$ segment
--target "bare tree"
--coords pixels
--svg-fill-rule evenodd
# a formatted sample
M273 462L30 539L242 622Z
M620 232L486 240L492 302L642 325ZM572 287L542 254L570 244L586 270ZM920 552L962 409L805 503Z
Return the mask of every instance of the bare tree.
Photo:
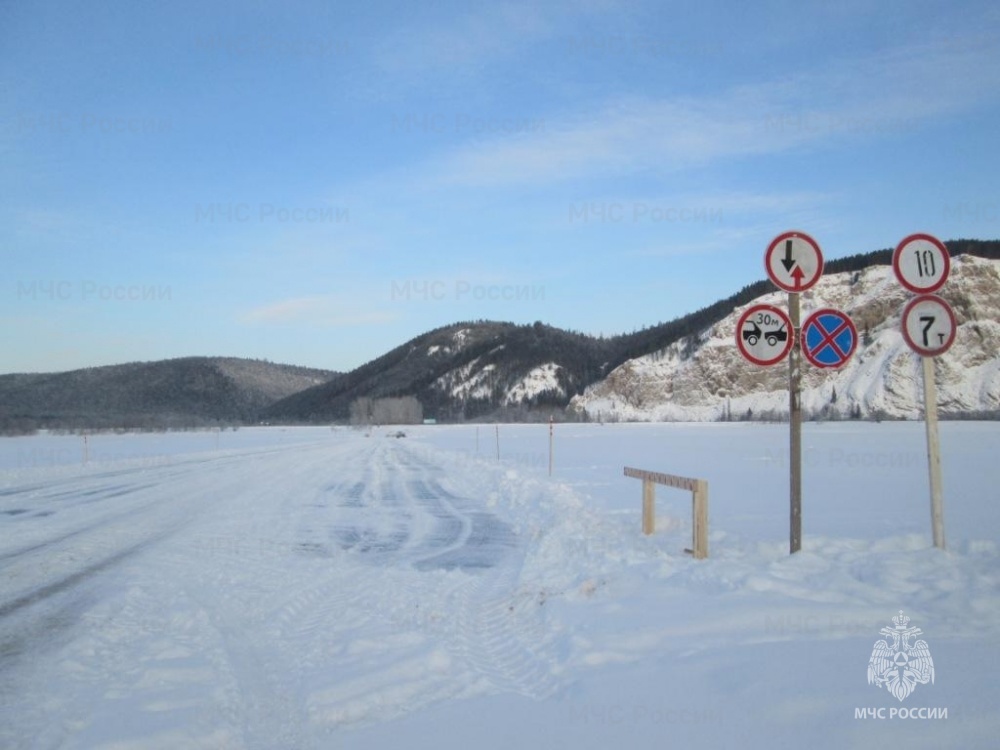
M420 424L423 420L423 410L420 401L412 396L397 398L387 398L374 400L371 405L371 414L372 422L379 424Z
M374 415L373 412L373 399L366 397L362 397L353 401L350 406L350 421L352 425L359 426L366 426L372 424Z

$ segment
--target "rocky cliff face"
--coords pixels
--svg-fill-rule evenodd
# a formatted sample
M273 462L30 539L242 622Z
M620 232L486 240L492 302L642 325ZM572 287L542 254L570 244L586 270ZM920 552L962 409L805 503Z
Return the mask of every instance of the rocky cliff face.
M571 401L570 409L598 420L703 420L788 415L788 361L766 369L744 361L735 344L735 330L739 315L750 305L734 309L725 319L698 334L652 354L628 361ZM878 416L918 418L922 415L922 383L920 358L907 347L900 329L900 313L911 294L902 288L888 266L875 266L859 272L824 276L814 288L802 295L802 320L815 310L828 306L847 312L858 328L860 343L852 359L841 370L819 370L803 360L803 410L808 417ZM954 344L936 363L939 405L941 413L987 412L1000 410L1000 262L963 255L953 259L950 278L939 294L952 305L959 326ZM775 291L754 301L787 309L787 294Z

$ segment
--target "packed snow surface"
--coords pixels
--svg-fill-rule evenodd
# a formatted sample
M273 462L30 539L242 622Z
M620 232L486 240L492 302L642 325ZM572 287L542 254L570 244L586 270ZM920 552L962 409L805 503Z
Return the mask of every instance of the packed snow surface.
M787 425L555 425L552 477L548 476L549 425L424 427L375 431L264 428L212 433L27 437L0 439L0 748L554 748L995 747L1000 728L996 666L1000 662L999 465L996 423L943 423L942 437L947 552L932 548L923 423L806 424L804 443L803 550L788 556ZM935 678L901 701L866 678L873 645L902 609L933 655ZM683 552L691 540L690 494L663 486L657 489L657 532L648 538L640 533L641 482L622 476L625 465L707 479L710 487L710 558L699 562Z

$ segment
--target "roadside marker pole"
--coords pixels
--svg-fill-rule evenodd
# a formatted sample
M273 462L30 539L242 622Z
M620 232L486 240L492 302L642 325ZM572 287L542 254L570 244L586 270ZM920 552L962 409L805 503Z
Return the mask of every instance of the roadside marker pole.
M549 430L549 455L548 474L551 478L553 471L554 427L554 418L550 415Z

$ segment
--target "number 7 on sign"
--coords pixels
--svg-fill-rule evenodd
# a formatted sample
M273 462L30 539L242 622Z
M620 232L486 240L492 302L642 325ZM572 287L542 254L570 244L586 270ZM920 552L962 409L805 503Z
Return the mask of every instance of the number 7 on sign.
M924 347L930 347L929 338L929 332L936 320L936 316L928 316L920 316L919 319L924 325L922 331L923 341ZM943 341L943 334L942 339Z
M947 351L956 337L957 323L951 308L945 300L934 295L921 295L914 298L905 306L902 316L902 333L907 344L920 355L926 357L935 357Z

